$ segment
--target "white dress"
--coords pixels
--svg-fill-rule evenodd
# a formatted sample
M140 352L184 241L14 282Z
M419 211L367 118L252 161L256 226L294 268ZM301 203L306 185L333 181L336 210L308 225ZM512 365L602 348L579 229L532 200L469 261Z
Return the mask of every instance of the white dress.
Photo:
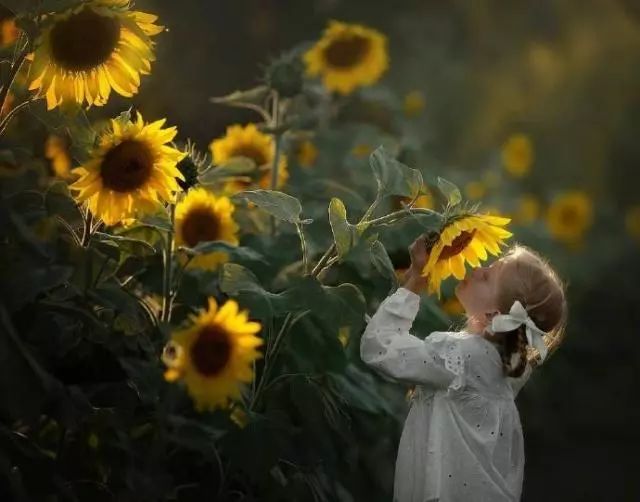
M402 287L383 301L369 322L361 338L360 353L364 362L383 374L405 382L418 384L401 436L395 469L393 502L511 502L520 500L524 473L524 448L521 424L514 398L532 373L530 365L519 379L504 377L500 356L496 348L481 336L464 332L433 332L423 340L409 333L419 307L420 296Z

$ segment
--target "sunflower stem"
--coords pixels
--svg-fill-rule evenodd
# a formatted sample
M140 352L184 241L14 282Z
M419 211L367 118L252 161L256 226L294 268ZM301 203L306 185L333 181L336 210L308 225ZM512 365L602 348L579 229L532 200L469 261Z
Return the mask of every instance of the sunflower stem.
M302 224L296 222L296 227L299 237L301 245L302 258L303 262L303 275L307 276L308 272L308 254L306 242L303 229Z
M88 206L86 206L84 216L84 222L83 233L81 242L81 246L86 248L89 245L92 233L92 228L93 216Z
M171 314L171 291L172 269L174 238L174 232L175 204L170 204L170 216L171 228L167 231L166 240L166 244L163 255L163 266L164 270L163 283L163 300L161 316L161 321L168 323L170 322Z
M3 135L10 122L21 110L29 105L35 101L35 99L30 99L21 103L10 110L4 118L0 122L0 136ZM0 111L2 108L0 106Z
M277 91L273 91L272 98L272 118L270 126L275 132L273 133L274 145L274 155L271 173L271 181L270 186L271 190L275 190L277 188L278 180L279 163L281 151L281 143L282 133L278 131L280 121L279 104L279 96ZM271 215L270 220L271 236L275 236L276 226L276 218Z

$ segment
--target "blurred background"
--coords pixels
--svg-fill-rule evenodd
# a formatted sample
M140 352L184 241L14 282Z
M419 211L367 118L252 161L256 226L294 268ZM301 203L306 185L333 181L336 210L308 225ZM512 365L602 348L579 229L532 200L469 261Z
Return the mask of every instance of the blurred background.
M204 145L223 132L228 123L253 120L253 114L208 104L208 98L258 84L259 65L294 45L318 37L329 19L363 23L384 32L389 38L390 68L381 82L405 98L414 122L413 132L420 144L419 166L455 180L458 175L477 183L466 188L479 191L485 204L513 214L517 206L499 207L505 193L531 196L522 216L537 220L516 232L516 239L543 252L566 280L571 312L566 343L531 380L518 399L526 443L525 501L557 501L640 500L640 483L635 472L635 445L640 444L640 407L637 403L640 311L639 221L640 143L636 138L640 119L640 3L632 0L541 1L411 1L317 0L306 2L279 0L239 0L232 2L158 2L138 1L139 6L158 13L170 28L159 43L158 60L165 60L135 99L151 116L170 116L184 134ZM593 215L588 223L575 215L578 238L555 238L542 228L554 197L571 190L583 195ZM503 163L504 146L513 135L522 135L531 146L532 158L523 177L510 176ZM383 459L391 467L394 458Z
M164 118L204 149L231 124L257 120L252 112L213 105L208 98L257 85L268 60L298 44L317 40L330 19L367 24L388 36L390 67L378 85L368 91L374 98L367 114L372 127L385 130L385 113L374 105L392 97L403 112L402 135L412 151L406 164L456 181L470 200L481 200L485 208L514 218L515 239L543 253L566 281L570 312L566 343L531 379L518 398L526 445L526 465L523 498L525 502L562 501L640 500L640 481L636 473L635 449L640 442L640 407L635 400L639 386L640 266L638 259L640 247L640 143L636 137L640 122L640 2L633 0L442 1L286 0L182 1L138 0L137 9L156 13L168 31L158 37L157 57L152 76L144 79L139 94L128 100L118 97L111 100L104 113L117 112L132 104L150 119ZM396 458L375 459L387 484ZM389 427L380 441L397 445L400 430ZM407 265L407 256L390 252L398 270ZM445 305L454 316L456 306L450 303Z

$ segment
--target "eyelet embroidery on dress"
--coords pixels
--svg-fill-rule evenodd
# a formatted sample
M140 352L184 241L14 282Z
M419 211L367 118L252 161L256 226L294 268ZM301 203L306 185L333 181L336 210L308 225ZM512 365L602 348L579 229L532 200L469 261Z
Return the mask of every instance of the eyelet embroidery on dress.
M464 366L461 348L457 339L453 338L447 342L445 353L445 367L450 371L456 375L455 379L450 384L448 388L456 390L461 388L464 383Z

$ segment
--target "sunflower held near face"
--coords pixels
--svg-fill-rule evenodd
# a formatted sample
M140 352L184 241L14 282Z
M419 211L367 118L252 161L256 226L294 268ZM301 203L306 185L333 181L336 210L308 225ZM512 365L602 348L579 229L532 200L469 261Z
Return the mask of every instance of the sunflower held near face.
M80 202L85 202L92 213L101 218L108 225L113 225L127 219L155 212L162 201L174 202L176 192L180 190L176 179L185 180L176 165L186 154L165 144L172 141L177 133L176 127L162 129L165 119L146 124L138 112L136 120L111 119L111 127L101 136L99 143L90 160L86 164L71 171L81 177L69 187L79 192L74 197Z
M275 154L275 143L273 138L269 135L259 131L255 124L249 124L245 126L237 125L228 126L224 137L213 140L209 145L215 164L220 165L235 157L246 157L253 161L260 174L256 182L262 189L270 189L272 171ZM281 188L289 178L286 155L280 154L278 162L278 176L276 188ZM225 183L224 191L231 194L251 188L252 181L233 180Z
M332 20L325 30L321 39L303 55L307 75L312 77L321 76L324 87L329 90L344 95L350 94L358 87L371 85L377 82L389 66L389 60L386 36L374 29L358 24L350 24Z
M210 410L229 407L230 401L241 399L242 384L253 381L252 363L263 355L256 348L263 344L263 339L256 335L261 329L260 323L248 320L248 312L240 311L236 300L227 300L220 308L214 298L209 298L208 309L190 317L190 325L184 329L173 332L169 343L165 348L162 358L168 369L165 373L165 379L171 382L182 379L198 411Z
M423 276L428 276L428 293L436 293L440 299L440 283L453 274L456 279L463 280L466 273L465 264L467 263L473 267L480 267L480 262L487 259L487 251L496 257L501 253L500 246L504 244L504 240L513 234L501 227L509 223L510 219L486 214L468 214L456 217L446 223L439 233L437 240L431 249L426 264L423 269Z
M239 228L232 216L235 208L230 199L225 196L217 196L203 188L191 188L184 199L177 204L175 212L175 236L177 245L185 245L192 248L201 242L221 240L235 246L239 243L237 235ZM214 271L220 264L227 262L229 258L228 253L221 251L217 251L196 256L188 264L188 268L200 268Z
M41 35L36 42L30 70L30 90L36 91L36 97L45 97L49 111L62 104L76 103L100 106L106 103L112 90L125 97L130 97L137 93L141 75L150 73L151 63L155 59L151 37L161 32L164 28L155 24L157 16L143 12L130 10L130 0L88 0L80 5L50 16Z

